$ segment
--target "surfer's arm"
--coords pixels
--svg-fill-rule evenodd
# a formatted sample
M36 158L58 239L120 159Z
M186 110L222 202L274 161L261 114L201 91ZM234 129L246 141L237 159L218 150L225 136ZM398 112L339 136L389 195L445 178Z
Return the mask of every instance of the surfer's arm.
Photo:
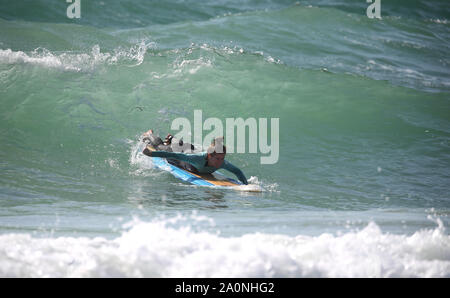
M225 160L222 168L227 170L231 172L236 175L241 182L246 185L248 185L247 179L241 170L229 162Z

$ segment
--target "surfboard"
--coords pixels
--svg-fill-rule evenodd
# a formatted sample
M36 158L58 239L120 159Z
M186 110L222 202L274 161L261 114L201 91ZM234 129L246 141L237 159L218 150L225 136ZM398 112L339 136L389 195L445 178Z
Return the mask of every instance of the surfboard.
M159 157L148 157L152 159L152 163L155 167L165 171L169 172L174 176L179 179L194 185L214 187L223 188L231 188L237 190L243 191L258 192L262 192L260 187L245 185L239 181L228 177L221 173L217 171L211 174L194 173L187 170L179 167L168 162L167 159ZM149 145L147 146L154 150L154 148Z

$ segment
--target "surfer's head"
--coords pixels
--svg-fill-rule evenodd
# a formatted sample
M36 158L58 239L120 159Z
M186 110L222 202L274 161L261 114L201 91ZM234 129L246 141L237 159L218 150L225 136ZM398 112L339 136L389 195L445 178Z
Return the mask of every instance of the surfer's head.
M224 160L226 153L226 147L223 143L224 138L222 137L218 137L213 140L207 151L207 156L208 166L214 167L216 168L220 168L224 161Z

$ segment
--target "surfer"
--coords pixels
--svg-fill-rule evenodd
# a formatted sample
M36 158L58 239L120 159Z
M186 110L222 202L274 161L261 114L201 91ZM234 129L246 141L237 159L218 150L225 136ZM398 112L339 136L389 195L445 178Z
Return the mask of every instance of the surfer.
M152 129L143 134L143 141L148 143L148 144L142 153L148 156L166 158L168 162L185 169L194 173L206 173L210 174L219 169L224 169L229 171L236 175L243 184L247 185L248 183L246 178L242 171L231 163L225 160L226 151L226 147L223 143L223 137L215 138L207 150L207 152L194 153L188 154L184 151L188 151L190 152L196 148L191 144L185 143L181 140L178 141L178 146L172 144L173 136L169 133L163 142L160 137L154 135ZM172 148L176 148L178 152L173 152Z

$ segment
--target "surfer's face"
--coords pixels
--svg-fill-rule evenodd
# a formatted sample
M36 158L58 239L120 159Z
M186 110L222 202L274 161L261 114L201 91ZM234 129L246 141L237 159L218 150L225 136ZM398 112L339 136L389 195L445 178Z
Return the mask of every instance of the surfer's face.
M212 167L218 168L222 165L224 161L225 155L224 153L215 153L213 154L208 154L208 165Z

